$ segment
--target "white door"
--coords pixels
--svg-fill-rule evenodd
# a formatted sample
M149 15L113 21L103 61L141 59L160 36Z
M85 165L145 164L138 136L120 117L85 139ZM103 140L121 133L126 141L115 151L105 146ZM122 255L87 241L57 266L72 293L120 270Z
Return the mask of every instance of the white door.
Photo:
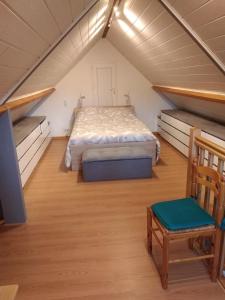
M96 90L98 102L98 105L103 106L113 106L114 103L115 105L115 97L116 93L115 86L115 69L113 65L99 65L95 66L95 71L96 81L95 79L96 85Z

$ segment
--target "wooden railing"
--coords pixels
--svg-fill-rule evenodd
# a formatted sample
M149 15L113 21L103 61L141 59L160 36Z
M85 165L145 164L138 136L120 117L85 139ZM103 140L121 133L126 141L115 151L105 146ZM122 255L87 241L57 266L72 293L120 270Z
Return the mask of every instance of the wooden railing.
M201 130L197 128L192 128L190 134L189 157L187 179L187 188L186 192L188 196L192 194L192 183L191 181L193 169L193 160L195 159L197 165L201 165L208 166L216 170L224 177L225 171L225 148L222 147L206 139L201 136ZM225 266L225 233L224 231L221 246L221 250L220 267L219 272L221 277L223 275L222 273ZM204 194L204 202L206 206L209 205L210 196L206 191ZM224 200L224 218L225 216L225 198Z

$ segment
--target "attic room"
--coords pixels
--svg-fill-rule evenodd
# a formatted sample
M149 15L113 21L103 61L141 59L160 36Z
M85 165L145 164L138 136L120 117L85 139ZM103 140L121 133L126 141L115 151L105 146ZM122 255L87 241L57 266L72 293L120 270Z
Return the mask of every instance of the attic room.
M203 300L223 300L225 291L225 48L225 0L0 0L0 269L0 300L87 300L145 300L149 299L170 300L188 300L193 297Z

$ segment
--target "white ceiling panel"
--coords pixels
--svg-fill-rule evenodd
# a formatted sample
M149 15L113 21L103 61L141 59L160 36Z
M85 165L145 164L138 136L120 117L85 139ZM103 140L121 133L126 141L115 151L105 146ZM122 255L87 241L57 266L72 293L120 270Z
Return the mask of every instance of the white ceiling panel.
M49 44L53 43L58 36L59 36L60 32L56 24L54 19L52 17L51 13L43 0L39 1L21 0L3 0L13 12L22 18L27 25L31 28L44 40Z
M35 62L35 57L22 51L15 48L9 47L7 50L1 53L0 54L0 66L17 67L19 67L28 70L31 65Z
M16 92L14 96L18 96L24 94L29 93L35 90L43 89L49 86L53 86L66 75L66 74L80 58L84 56L97 41L101 38L107 19L109 12L110 6L108 5L108 1L102 0L92 8L86 16L82 20L61 42L51 53L45 60L25 82ZM94 25L89 29L89 24L90 20L94 20Z
M207 40L215 38L220 36L224 36L225 34L225 16L224 16L211 22L207 24L206 24L200 28L199 28L198 32L201 36L203 40Z
M169 3L178 10L183 15L187 15L197 10L202 6L212 0L187 0L189 1L183 0L168 0Z
M197 28L203 25L205 25L215 20L224 16L225 14L225 8L224 1L218 0L210 0L212 1L207 1L205 4L194 10L186 16L186 18L188 22L193 28ZM181 1L182 2L183 1L184 4L184 0Z
M84 0L70 0L70 2L69 0L70 4L72 16L73 19L78 17L79 16L79 12L83 10L87 5Z
M225 51L225 45L224 41L225 33L225 0L193 0L189 1L183 0L178 0L172 3L171 3L173 7L191 27L193 31L197 33L202 40L210 49L215 54L219 57L224 65L225 67L225 61L224 57L221 53L217 53L218 49L221 52Z
M139 17L134 24L138 29L139 31L143 31L146 26L149 25L149 20L151 20L153 22L163 11L163 9L160 3L159 2L155 3L153 2L155 1L151 0L144 10L143 11L141 15ZM126 1L125 5L127 3ZM130 9L131 11L131 8Z
M0 66L0 81L2 84L2 90L7 89L9 89L11 86L11 82L15 80L17 79L15 78L21 77L25 70L22 68L11 67L5 66Z
M175 24L174 21L174 20L167 12L163 12L149 24L145 27L143 31L139 32L138 27L137 30L137 36L142 36L143 38L143 42L141 43L145 43L148 40L153 38L157 35L166 30L173 24ZM139 45L140 44L137 44L137 48Z
M0 55L1 55L7 50L8 46L7 45L2 43L1 41L0 43Z
M18 48L23 50L26 52L33 54L37 56L45 50L48 46L48 44L35 32L17 15L7 7L4 3L0 2L0 40L3 41L10 46L11 45Z
M70 2L69 0L64 0L62 4L62 0L44 0L52 15L57 25L61 32L64 32L73 21L73 15Z
M114 18L108 38L115 47L125 56L154 84L159 84L211 90L225 91L225 81L224 76L218 68L178 22L169 13L159 1L153 0L148 3L145 1L139 1L138 12L136 15L135 2L129 7L131 16L135 22L124 13L127 1L123 0L121 6L120 11L120 15ZM186 5L185 13L197 12L200 8L207 4L207 1L188 1L181 0L169 2L175 6L179 4L180 8ZM222 39L217 41L214 46L220 51L222 57ZM135 26L135 24L144 24L142 27ZM183 6L179 3L183 1Z
M14 87L35 64L59 38L69 27L88 7L96 2L96 0L37 0L33 1L29 0L0 0L0 68L7 70L0 78L0 93L1 97ZM49 80L45 80L52 85L62 76L69 67L73 65L78 56L85 50L96 36L100 37L100 31L97 22L98 16L102 14L105 18L100 25L105 24L110 6L107 0L100 0L85 17L76 27L63 42L59 44L45 65L51 68L50 73L45 70L48 68L41 66L39 67L40 77L32 73L32 78L38 78L38 80L45 74L49 74ZM90 21L94 18L95 25L91 27ZM42 86L43 82L37 85ZM33 91L26 87L26 90ZM14 73L10 77L10 72ZM99 30L97 36L96 30Z
M107 37L120 52L154 84L159 84L219 91L225 91L225 85L224 76L219 69L169 12L165 8L159 0L122 0L119 10L113 17L113 21ZM89 6L93 4L96 0L0 0L0 98L16 84L49 48ZM31 92L39 88L45 88L49 85L55 85L90 48L102 35L113 0L100 0L71 31L21 86L16 92L16 95ZM167 0L200 37L220 60L225 63L225 0Z

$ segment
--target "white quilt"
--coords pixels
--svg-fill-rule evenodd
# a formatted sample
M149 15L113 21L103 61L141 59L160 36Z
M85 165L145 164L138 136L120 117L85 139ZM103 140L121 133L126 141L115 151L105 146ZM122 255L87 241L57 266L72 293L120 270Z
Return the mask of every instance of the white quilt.
M71 163L70 145L97 144L117 143L126 142L141 142L150 141L155 139L157 143L157 157L159 157L160 147L159 141L157 139L154 135L135 115L132 107L87 107L85 108L81 108L77 114L74 126L68 143L65 162L67 167L70 167Z

